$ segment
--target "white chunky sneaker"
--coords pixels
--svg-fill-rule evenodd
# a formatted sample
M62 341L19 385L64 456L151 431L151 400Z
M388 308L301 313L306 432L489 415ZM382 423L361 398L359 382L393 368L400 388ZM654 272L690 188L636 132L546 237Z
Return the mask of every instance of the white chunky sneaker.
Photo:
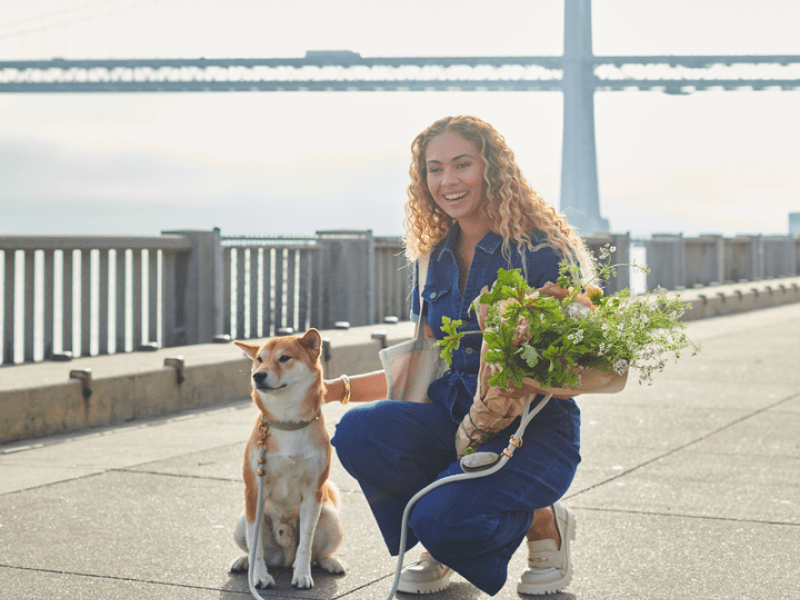
M556 542L548 539L528 542L529 554L529 566L523 573L518 582L517 591L522 594L539 595L545 595L557 593L569 584L572 576L572 566L570 556L570 542L575 539L576 531L576 522L574 514L558 502L553 505L557 528L561 539L561 549Z
M428 552L423 552L418 562L412 564L402 569L397 590L404 593L415 594L428 594L441 591L450 586L450 578L454 572L452 569L433 559Z

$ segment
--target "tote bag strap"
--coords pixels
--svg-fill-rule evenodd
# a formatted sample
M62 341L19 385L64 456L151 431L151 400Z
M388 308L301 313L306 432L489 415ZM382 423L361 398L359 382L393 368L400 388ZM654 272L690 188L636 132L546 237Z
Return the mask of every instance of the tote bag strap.
M420 319L418 323L417 334L416 339L420 339L424 338L424 327L427 323L427 317L424 308L424 302L422 294L427 278L428 270L430 259L430 254L426 254L418 258L417 262L418 270L418 278L417 282L419 298L420 314Z

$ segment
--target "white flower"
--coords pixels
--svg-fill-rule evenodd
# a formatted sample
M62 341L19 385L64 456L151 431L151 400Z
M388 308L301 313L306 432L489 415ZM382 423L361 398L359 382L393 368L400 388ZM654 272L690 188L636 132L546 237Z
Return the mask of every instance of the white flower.
M584 331L581 329L579 329L574 332L568 335L567 338L572 341L576 344L580 343L584 336Z
M604 260L608 258L613 253L618 249L614 246L609 245L611 244L607 244L600 249L599 259Z
M613 368L614 372L621 376L625 374L628 370L629 364L627 360L623 359L620 359L614 363Z
M580 319L585 318L591 310L582 304L578 303L571 303L566 310L566 315L573 318Z

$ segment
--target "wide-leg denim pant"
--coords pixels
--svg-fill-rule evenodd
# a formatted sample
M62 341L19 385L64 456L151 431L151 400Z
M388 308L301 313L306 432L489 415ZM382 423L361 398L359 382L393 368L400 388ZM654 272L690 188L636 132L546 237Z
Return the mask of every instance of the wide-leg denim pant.
M580 412L574 400L552 399L527 427L522 445L500 471L486 477L445 484L432 491L417 502L409 518L408 549L420 541L434 558L453 569L484 592L493 595L500 591L506 581L508 563L530 527L535 509L549 506L562 497L572 482L580 457ZM398 555L402 515L409 498L436 479L462 472L456 456L454 441L457 428L447 409L438 404L421 404L387 400L374 402L349 410L338 424L332 441L342 465L360 484L391 554ZM500 452L507 447L509 437L519 425L518 421L481 450Z

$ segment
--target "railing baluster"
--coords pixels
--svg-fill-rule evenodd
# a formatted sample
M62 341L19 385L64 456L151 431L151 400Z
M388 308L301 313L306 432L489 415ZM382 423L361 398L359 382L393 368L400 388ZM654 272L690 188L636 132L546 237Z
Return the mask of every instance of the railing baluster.
M303 247L297 251L299 255L299 271L298 294L298 331L304 331L310 327L310 314L311 288L312 278L311 280L312 268L311 261L312 251Z
M296 254L297 250L294 248L287 249L286 266L286 303L285 326L293 328L297 332L301 332L301 325L295 320L296 294Z
M232 312L232 303L231 299L232 283L231 283L233 271L231 263L232 257L232 249L226 246L223 250L222 268L223 272L223 333L230 335L233 333L231 328Z
M80 302L81 324L81 356L91 356L91 332L92 328L91 317L92 298L91 289L92 272L91 265L91 250L87 249L81 251L81 289Z
M284 248L278 248L275 253L274 274L275 272L274 291L274 305L275 309L274 326L276 331L281 328L285 327L284 306Z
M49 249L44 251L44 261L43 265L44 269L43 284L44 303L43 318L43 357L46 361L51 358L53 354L55 313L54 315L54 276L55 272L54 259L55 250Z
M135 352L143 343L143 327L142 323L143 309L142 268L142 249L134 249L132 252L132 303L132 347Z
M263 253L262 269L263 275L263 283L261 292L262 296L262 305L263 309L262 322L263 331L262 336L269 337L273 335L272 326L273 321L272 318L273 315L272 310L273 306L272 299L272 277L273 249L264 246Z
M16 262L16 250L4 250L4 314L3 337L3 364L14 364L15 331L15 296L16 274L15 262Z
M245 310L245 249L237 246L236 251L236 338L241 339L246 339L245 329L246 325L244 316Z
M249 250L249 297L248 301L249 311L249 337L254 338L259 337L258 327L259 323L258 315L259 295L259 249L252 246Z
M24 282L23 286L24 294L23 308L24 320L23 342L24 354L23 358L25 362L34 362L34 340L35 318L35 250L28 250L24 252Z
M98 354L105 355L109 353L109 298L110 294L109 283L109 249L101 249L99 252L99 259L98 266L99 270L98 279L98 289L99 293L98 300Z
M115 287L116 291L115 296L115 314L116 326L115 336L116 340L115 345L115 352L118 353L126 352L127 348L126 340L127 324L127 293L126 295L127 286L126 250L118 247L115 251Z
M74 299L73 295L74 291L74 251L71 249L65 249L62 253L63 258L62 265L62 352L66 353L73 352L74 346Z
M159 305L158 301L159 293L158 262L158 250L152 248L148 250L148 329L147 342L160 343L160 339L158 324Z

